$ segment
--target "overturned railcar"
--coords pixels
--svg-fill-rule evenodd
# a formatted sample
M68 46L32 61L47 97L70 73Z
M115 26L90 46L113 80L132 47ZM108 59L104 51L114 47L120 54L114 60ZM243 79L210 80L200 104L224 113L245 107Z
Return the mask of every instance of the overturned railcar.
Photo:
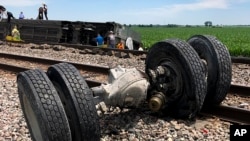
M104 38L104 40L106 43L109 30L110 31L113 31L116 36L116 41L118 42L123 39L128 49L138 49L141 42L140 34L127 27L115 22L95 22L73 21L68 21L46 20L24 20L14 19L9 23L5 20L0 21L0 40L4 39L6 35L10 34L12 28L16 25L21 33L21 37L25 42L42 43L69 43L76 44L91 45L96 46L95 38L99 32Z

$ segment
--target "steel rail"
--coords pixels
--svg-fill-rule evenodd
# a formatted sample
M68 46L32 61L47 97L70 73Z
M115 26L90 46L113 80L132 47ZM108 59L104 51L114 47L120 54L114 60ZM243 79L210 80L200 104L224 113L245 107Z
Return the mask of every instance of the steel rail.
M19 60L32 62L45 64L50 65L56 64L58 63L65 62L73 64L76 68L83 70L99 73L105 74L106 75L108 74L110 69L109 67L99 66L89 65L78 63L71 62L67 61L56 60L52 59L48 59L36 57L25 56L21 55L10 54L4 53L0 53L0 57L3 58L14 59ZM240 90L240 94L244 96L249 96L250 94L250 88L245 86L235 85L231 85L230 92L231 93L238 93ZM240 62L238 59L236 62Z
M121 49L105 48L101 48L96 46L86 45L77 44L61 43L56 43L50 42L52 43L46 42L47 43L42 42L38 42L34 44L42 44L57 45L61 45L67 47L83 50L84 49L100 49L107 52L108 51L112 50L120 52L130 53L134 55L145 55L149 52L145 51L131 50L124 49L122 51ZM250 57L241 57L231 56L231 59L232 63L237 63L250 64ZM28 44L27 42L17 42L11 41L13 42L8 41L7 44L8 42L11 43ZM34 43L33 41L32 43Z
M236 94L242 96L250 96L250 87L238 85L231 85L230 88L229 93L232 94Z
M49 59L34 57L18 55L2 53L0 53L0 57L3 58L14 59L19 60L32 62L45 64L50 65L51 65L64 62L69 63L73 65L77 68L83 70L97 73L104 74L105 74L105 75L109 73L110 68L109 67L99 66L90 65L77 63L66 61L57 60Z
M19 55L10 54L4 53L0 53L0 57L13 59L17 59L22 60L34 62L46 64L48 64L50 65L62 62L67 62L67 61L56 60L40 58L36 57L25 56ZM90 65L86 65L72 62L68 62L76 66L76 67L80 69L84 69L90 71L97 72L99 68L97 69L96 70L96 66ZM250 58L244 57L231 57L232 61L232 63L237 63L250 64ZM137 53L137 55L140 55L145 54L148 52L142 51L128 50L124 50L125 52L130 53ZM92 48L92 49L95 48L106 50L112 50L121 51L120 49L116 49L102 48L90 46L85 46L83 47ZM104 73L108 73L109 68L107 67L103 67L103 71ZM84 45L82 45L68 44L72 46L78 46L80 47ZM101 72L100 72L98 73L103 73Z
M202 115L216 117L220 118L222 120L228 121L232 123L243 124L250 125L250 110L246 110L241 108L231 107L232 106L216 105L218 106L214 106L207 108L203 108L201 112Z
M15 66L2 63L0 63L0 69L13 72L16 73L17 73L24 71L31 69L30 68Z
M249 64L250 64L250 57L231 57L232 62L235 63Z
M0 69L13 72L16 73L22 72L25 71L30 70L30 68L22 67L11 65L6 64L2 63L0 63ZM97 81L91 80L86 80L87 84L88 82L89 87L92 87L99 86L103 83Z
M99 66L89 65L77 63L67 61L55 60L42 58L36 57L25 56L21 55L17 55L4 53L0 53L0 57L3 58L14 59L19 60L32 62L45 64L50 65L51 65L63 62L71 63L72 64L77 68L81 70L85 70L88 71L102 74L107 75L108 75L110 68L108 67ZM250 96L250 88L245 86L235 85L231 85L231 87L229 93L234 94L234 93L237 94L244 96ZM6 66L7 68L7 65Z

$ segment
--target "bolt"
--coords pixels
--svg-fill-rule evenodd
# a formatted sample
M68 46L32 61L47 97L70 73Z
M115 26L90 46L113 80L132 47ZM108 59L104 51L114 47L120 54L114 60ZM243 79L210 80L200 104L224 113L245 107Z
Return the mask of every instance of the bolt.
M150 69L149 70L149 74L151 78L154 83L156 82L157 75L155 71Z
M156 70L158 75L163 75L170 76L170 72L169 69L164 66L158 66Z

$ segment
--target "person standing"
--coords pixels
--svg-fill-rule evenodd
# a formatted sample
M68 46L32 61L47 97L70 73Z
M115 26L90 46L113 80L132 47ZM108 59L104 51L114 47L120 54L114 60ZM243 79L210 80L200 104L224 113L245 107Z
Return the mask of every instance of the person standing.
M124 41L121 39L119 43L118 43L116 47L119 49L124 49Z
M96 38L96 42L97 46L102 46L104 44L104 40L102 36L98 33Z
M13 12L5 11L4 13L7 17L7 21L8 25L7 23L8 28L7 26L8 32L7 36L8 35L11 35L11 29L12 31L11 26L11 19L15 19L15 18L12 13Z
M12 19L16 19L15 18L11 12L7 11L4 10L6 10L3 6L2 8L0 4L0 7L1 11L0 9L1 19L3 18L3 15L6 15L8 23L10 23L11 18Z
M0 8L0 22L3 18L3 12Z
M43 20L43 7L40 7L38 11L38 18L36 19Z
M11 26L11 19L15 19L15 18L11 12L7 11L6 12L7 16L8 28L9 31L8 35L11 35L11 29L12 31Z
M11 35L11 19L15 19L15 18L11 12L7 11L6 12L6 8L4 6L0 5L0 16L1 14L0 18L0 22L5 14L6 18L7 16L7 24L8 22L7 27L8 31L7 35Z
M43 9L44 15L46 19L47 20L48 20L47 13L48 9L46 4L44 2L43 4Z
M139 51L143 51L143 46L142 48L143 44L141 43L138 49Z
M15 25L12 31L12 34L11 34L13 38L14 41L21 41L20 34L20 32L18 30L16 25Z
M15 19L15 18L11 12L7 11L7 20L9 23L11 19Z
M115 34L114 36L113 31L109 31L109 34L107 40L107 44L109 48L115 48Z
M0 5L0 22L2 20L3 16L3 14L6 9L4 6Z
M23 12L20 12L19 17L19 19L24 19L25 18Z

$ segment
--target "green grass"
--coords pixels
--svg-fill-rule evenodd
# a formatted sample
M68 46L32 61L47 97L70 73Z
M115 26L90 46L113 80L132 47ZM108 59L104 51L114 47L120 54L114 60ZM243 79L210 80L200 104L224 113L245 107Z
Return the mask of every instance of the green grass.
M161 27L132 27L132 29L133 29L141 34L142 42L144 46L144 47L149 48L156 42L171 38L177 38L185 40L189 39L191 36L199 34L206 35L211 35L215 36L228 48L231 55L234 56L241 56L250 57L250 27L228 27L218 28L196 27L177 27L173 28Z

